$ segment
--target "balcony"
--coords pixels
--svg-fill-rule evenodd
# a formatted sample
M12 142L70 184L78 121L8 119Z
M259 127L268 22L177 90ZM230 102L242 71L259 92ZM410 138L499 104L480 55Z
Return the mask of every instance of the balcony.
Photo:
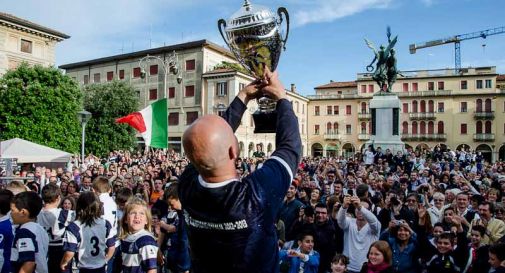
M358 134L358 140L365 141L370 139L370 134Z
M495 139L495 135L491 133L477 133L479 134L474 134L474 141L479 141L483 142L494 141Z
M358 119L361 120L369 120L371 119L371 115L370 113L362 112L360 113L358 113Z
M419 91L401 92L397 92L397 93L400 98L405 97L426 97L445 96L449 96L452 94L452 90L430 90L426 91Z
M474 118L478 120L493 120L495 118L494 111L488 111L484 112L480 111L482 112L475 112L474 114Z
M327 140L339 140L341 139L341 135L337 133L328 133L324 134L324 139Z
M447 139L447 135L445 134L402 134L401 139L405 141L446 141Z
M410 120L434 120L436 119L435 114L434 112L431 112L427 113L409 113L409 116Z

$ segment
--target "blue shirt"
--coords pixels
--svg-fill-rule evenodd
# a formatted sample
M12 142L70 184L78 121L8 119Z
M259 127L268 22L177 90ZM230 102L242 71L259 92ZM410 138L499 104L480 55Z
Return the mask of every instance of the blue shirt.
M7 215L0 218L0 273L11 273L11 265L10 261L11 253L11 249L13 240L12 225L10 219L8 215Z
M317 273L319 268L320 258L318 251L312 251L308 254L306 254L307 259L305 260L298 257L291 257L287 255L287 250L281 250L279 254L281 261L289 263L289 269L288 273L301 273L299 272L308 273ZM298 253L301 250L297 249Z
M417 261L418 256L419 258L417 237L416 232L412 234L406 247L402 251L396 237L391 237L387 228L381 235L380 239L388 242L391 248L392 252L392 266L395 272L410 273L414 273L419 271L419 264Z

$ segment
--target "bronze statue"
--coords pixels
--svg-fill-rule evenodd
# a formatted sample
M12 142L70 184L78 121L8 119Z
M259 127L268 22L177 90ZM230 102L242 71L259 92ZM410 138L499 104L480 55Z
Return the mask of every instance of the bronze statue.
M381 45L378 52L373 45L369 40L365 38L365 41L368 47L373 50L375 55L373 61L365 68L369 72L373 72L372 78L379 86L381 91L387 92L391 92L391 88L395 81L399 73L396 66L397 61L396 60L394 47L397 41L397 35L391 40L391 33L389 25L387 29L388 44L387 48ZM376 64L375 71L373 66L375 62Z

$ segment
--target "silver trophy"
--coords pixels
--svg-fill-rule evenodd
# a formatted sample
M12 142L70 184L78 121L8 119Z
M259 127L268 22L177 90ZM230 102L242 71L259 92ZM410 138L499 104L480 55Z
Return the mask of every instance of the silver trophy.
M282 7L278 8L277 15L267 8L259 5L253 5L247 0L243 5L228 21L221 19L218 22L218 28L224 40L239 62L258 79L262 79L264 74L264 67L267 66L271 72L275 70L278 64L281 52L285 47L289 32L289 16L286 8ZM258 110L252 115L255 123L255 133L275 133L276 129L276 101L264 96L258 99ZM281 25L283 21L283 14L286 22L286 34L284 38L281 37Z

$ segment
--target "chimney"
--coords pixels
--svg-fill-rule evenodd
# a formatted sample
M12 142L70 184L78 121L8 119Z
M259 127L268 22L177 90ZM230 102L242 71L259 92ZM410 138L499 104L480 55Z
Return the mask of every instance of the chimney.
M290 91L294 93L296 93L296 86L293 82L291 85L291 87Z

